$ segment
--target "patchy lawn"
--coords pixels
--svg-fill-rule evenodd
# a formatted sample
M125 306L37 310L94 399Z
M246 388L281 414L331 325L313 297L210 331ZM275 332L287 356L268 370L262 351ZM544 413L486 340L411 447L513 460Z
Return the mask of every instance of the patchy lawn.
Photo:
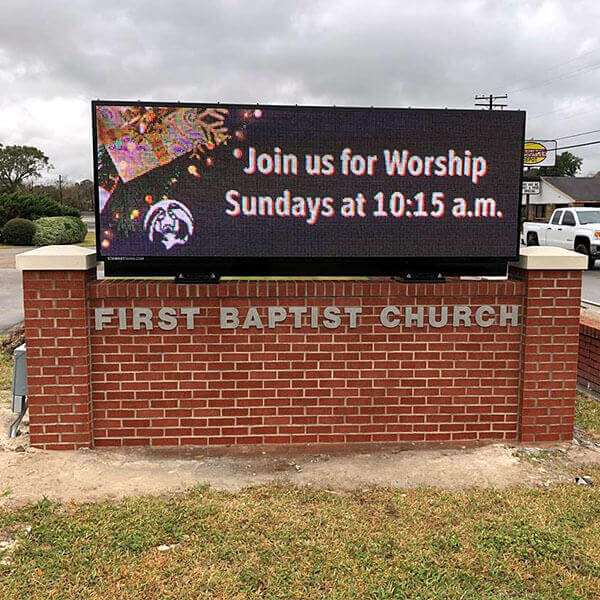
M347 494L278 485L253 487L234 494L199 486L184 494L77 505L42 502L19 509L0 509L0 598L31 600L56 598L118 600L139 599L274 599L345 600L382 599L499 600L588 599L600 597L600 489L571 483L547 488L452 491L426 490L374 490ZM600 436L600 404L581 395L577 399L577 422L591 436ZM7 354L0 357L0 389L9 386L12 362ZM600 482L600 469L590 469L585 472ZM0 496L11 492L0 484Z
M96 242L95 234L94 232L90 232L88 231L84 240L84 241L76 245L78 245L84 247L90 247L95 248Z
M600 402L592 398L578 393L576 407L576 423L585 430L587 437L595 441L600 441Z
M13 359L11 355L5 353L0 355L0 390L10 390L12 385L13 363Z
M45 501L15 512L0 512L0 529L16 535L17 545L6 552L0 570L0 598L31 599L61 598L144 599L243 599L247 598L366 599L400 598L479 599L593 599L600 588L600 493L597 488L570 484L555 488L448 492L426 490L400 491L372 491L350 496L279 486L252 488L234 495L200 487L178 497L162 498L148 497L80 506L61 506Z
M10 332L2 335L0 335L0 391L5 390L10 390L12 385L13 365L13 348L14 344L10 344L16 336L12 332L17 328L13 327Z

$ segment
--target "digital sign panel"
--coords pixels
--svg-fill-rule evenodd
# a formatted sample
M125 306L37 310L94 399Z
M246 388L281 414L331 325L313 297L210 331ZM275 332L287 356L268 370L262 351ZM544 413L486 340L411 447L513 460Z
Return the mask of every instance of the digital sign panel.
M162 104L95 101L93 105L98 255L111 270L136 271L135 267L164 272L217 270L222 274L267 273L387 273L402 265L467 265L473 261L496 263L517 257L519 209L525 113L517 111L359 108L213 104Z

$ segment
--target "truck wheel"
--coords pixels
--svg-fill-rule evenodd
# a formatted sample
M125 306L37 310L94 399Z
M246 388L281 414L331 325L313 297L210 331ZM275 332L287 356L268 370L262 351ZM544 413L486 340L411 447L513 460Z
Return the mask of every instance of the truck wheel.
M529 246L538 246L539 244L537 234L533 232L529 232L527 235L526 245Z
M579 243L575 248L576 252L586 255L588 259L588 263L587 268L590 270L594 268L595 260L594 258L590 256L590 252L588 246L583 243Z

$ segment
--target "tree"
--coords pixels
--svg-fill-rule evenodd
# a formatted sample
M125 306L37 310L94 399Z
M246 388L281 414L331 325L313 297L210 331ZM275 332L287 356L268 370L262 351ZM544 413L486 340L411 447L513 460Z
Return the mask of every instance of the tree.
M554 167L542 167L530 169L526 171L526 175L537 176L568 176L573 177L580 171L583 159L574 155L567 151L560 153L556 158L556 163Z
M4 146L0 143L0 192L13 192L28 179L37 178L41 176L42 171L51 169L52 167L47 156L37 148L30 146L20 146L16 145L8 146Z
M78 182L70 182L67 178L63 178L62 197L63 204L73 206L81 210L86 211L93 210L94 196L94 185L91 180L85 179ZM58 201L60 200L60 195L58 187L55 183L46 182L42 184L31 186L30 191L35 194L50 197Z

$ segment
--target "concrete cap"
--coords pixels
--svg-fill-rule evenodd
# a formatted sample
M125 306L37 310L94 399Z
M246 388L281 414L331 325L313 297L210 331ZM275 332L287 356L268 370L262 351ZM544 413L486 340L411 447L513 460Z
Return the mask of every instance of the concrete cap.
M95 250L74 245L49 245L32 250L16 255L15 260L17 269L22 271L37 270L87 270L95 267L97 263Z
M525 270L587 270L588 257L570 250L562 248L550 246L531 246L521 248L519 261L511 263L512 265Z

